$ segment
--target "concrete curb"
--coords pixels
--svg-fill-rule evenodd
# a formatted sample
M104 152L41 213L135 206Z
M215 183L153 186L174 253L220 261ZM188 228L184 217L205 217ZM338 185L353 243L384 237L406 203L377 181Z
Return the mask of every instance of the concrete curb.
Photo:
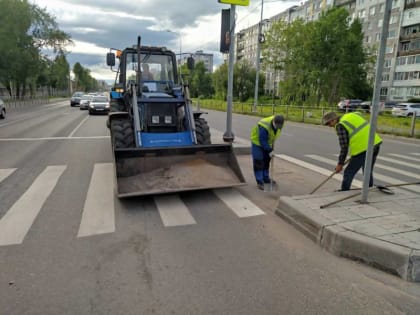
M308 207L291 197L284 196L279 198L277 207L275 213L297 228L320 246L335 255L361 261L374 267L398 276L407 281L420 282L420 251L415 250L399 245L384 241L351 231L323 217L315 215Z

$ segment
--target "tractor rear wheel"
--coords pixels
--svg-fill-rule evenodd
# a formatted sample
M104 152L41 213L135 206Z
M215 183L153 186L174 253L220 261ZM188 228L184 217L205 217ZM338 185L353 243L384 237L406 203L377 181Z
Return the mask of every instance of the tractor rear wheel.
M203 118L196 118L195 121L197 144L208 145L206 144L211 144L211 137L209 127L207 121Z
M113 146L115 149L120 148L131 148L135 147L134 134L132 124L130 119L112 119L110 125L111 137Z

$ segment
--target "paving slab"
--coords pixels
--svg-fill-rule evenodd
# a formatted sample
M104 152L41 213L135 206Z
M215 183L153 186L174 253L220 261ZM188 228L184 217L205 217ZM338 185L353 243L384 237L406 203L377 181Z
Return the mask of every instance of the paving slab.
M355 192L333 192L320 194L289 196L280 196L275 212L280 216L297 227L321 246L333 254L362 261L370 265L394 274L408 281L420 282L420 195L403 189L394 189L395 195L387 195L378 191L369 192L368 203L360 204L360 195L344 201L336 203L328 207L321 206L344 198Z

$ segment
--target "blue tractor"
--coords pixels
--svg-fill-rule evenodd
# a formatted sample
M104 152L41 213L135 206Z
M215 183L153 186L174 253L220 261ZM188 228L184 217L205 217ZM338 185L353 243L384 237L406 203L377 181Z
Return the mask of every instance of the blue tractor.
M107 55L107 64L113 69L117 59L116 81L110 95L111 109L106 123L110 130L114 158L117 194L119 198L204 189L230 187L244 184L245 182L231 144L211 144L210 130L206 120L201 117L203 112L193 110L188 91L188 85L182 83L178 75L175 54L163 47L141 46L141 39L139 36L136 46L120 50L112 49Z

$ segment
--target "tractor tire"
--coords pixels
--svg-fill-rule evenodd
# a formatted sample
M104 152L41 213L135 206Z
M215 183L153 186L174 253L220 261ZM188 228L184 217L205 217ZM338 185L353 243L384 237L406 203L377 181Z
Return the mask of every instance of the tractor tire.
M125 105L123 100L121 99L112 99L110 103L110 111L113 112L123 112L127 111L127 109Z
M203 118L196 118L195 121L197 144L206 145L211 144L211 137L209 127L207 121Z
M5 119L6 115L6 110L3 108L0 113L0 119Z
M112 119L110 126L112 144L115 149L122 148L131 148L135 147L134 134L132 125L131 120L127 119Z

